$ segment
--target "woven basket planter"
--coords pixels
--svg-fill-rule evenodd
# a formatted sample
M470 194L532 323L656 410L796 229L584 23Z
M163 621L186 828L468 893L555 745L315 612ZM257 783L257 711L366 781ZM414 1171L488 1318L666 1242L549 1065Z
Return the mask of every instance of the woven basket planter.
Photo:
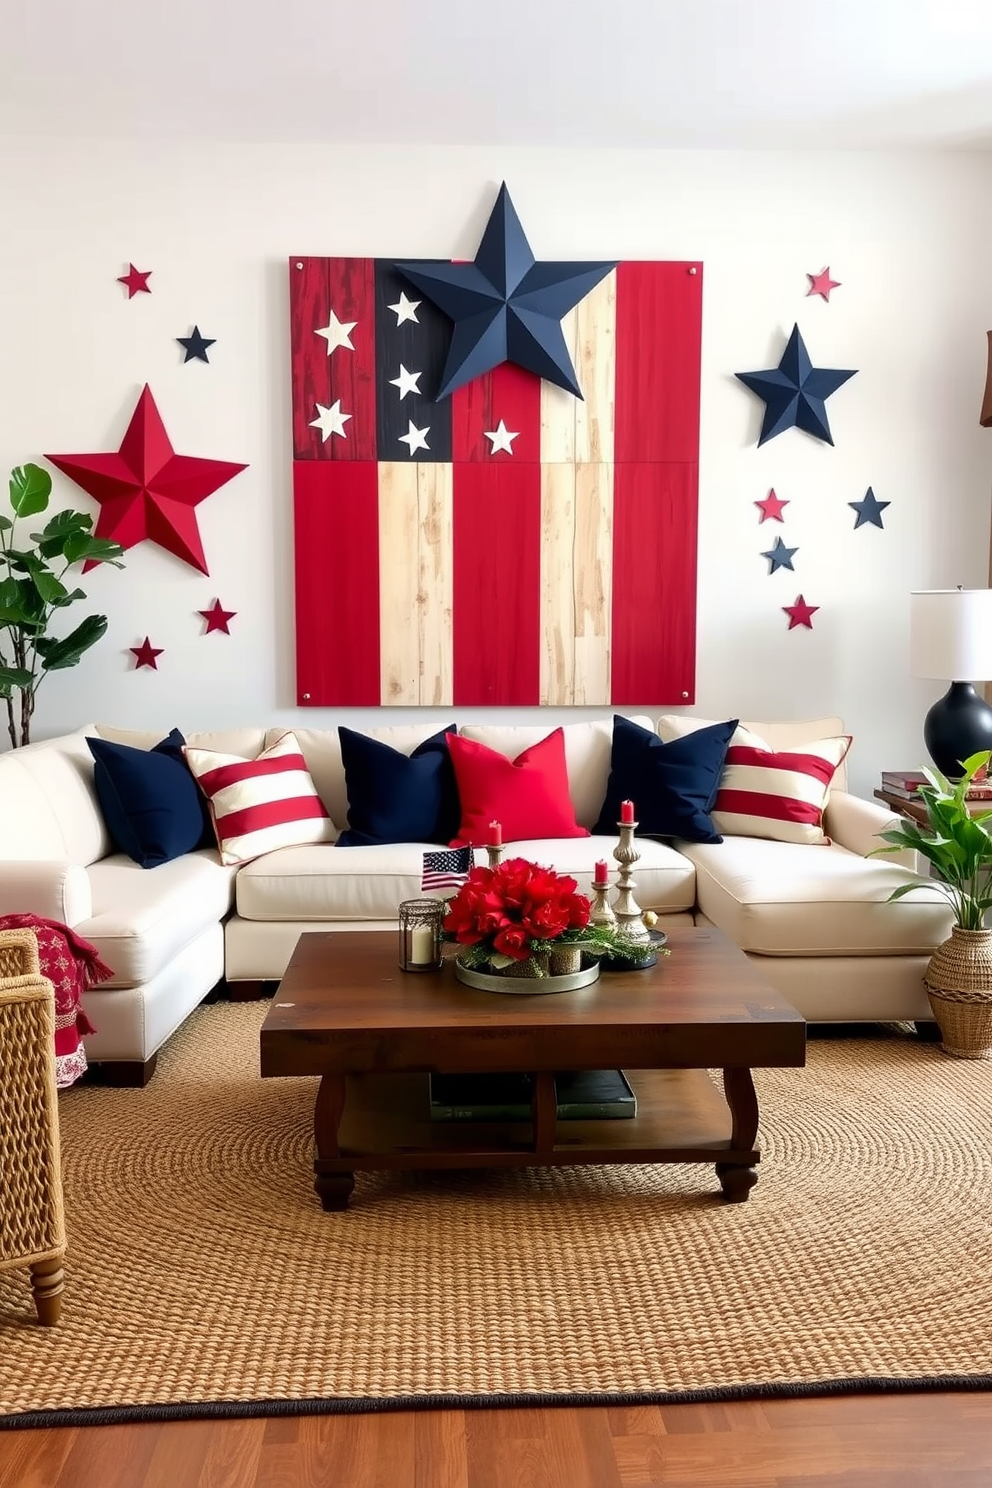
M924 979L932 1011L941 1031L944 1051L957 1057L973 1059L992 1059L992 930L968 931L955 925L949 938L932 955Z

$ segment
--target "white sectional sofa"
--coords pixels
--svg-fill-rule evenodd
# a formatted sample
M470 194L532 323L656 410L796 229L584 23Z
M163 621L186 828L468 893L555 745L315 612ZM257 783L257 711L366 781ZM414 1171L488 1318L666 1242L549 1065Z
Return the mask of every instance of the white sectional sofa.
M301 932L392 927L399 901L418 895L423 852L437 843L341 848L329 843L280 849L237 868L223 866L215 851L201 850L148 870L112 850L95 797L87 734L148 749L163 735L96 725L0 756L0 913L31 911L64 921L97 947L115 977L86 995L85 1008L97 1031L86 1041L90 1061L119 1065L118 1076L142 1082L150 1076L157 1049L222 978L234 995L257 995L261 983L280 977ZM930 1020L922 977L930 951L950 933L951 911L922 878L918 893L889 904L890 890L913 877L911 868L887 858L867 858L892 813L847 793L843 765L834 779L823 822L831 845L811 846L731 836L721 844L676 844L640 838L636 897L665 923L712 923L735 940L810 1021ZM607 718L564 726L570 792L579 824L590 828L598 818L609 774L613 722ZM337 730L294 729L323 804L339 829L347 822L347 798ZM515 842L510 851L574 874L587 889L596 859L612 855L616 836ZM252 758L286 730L257 728L188 734L188 743ZM747 724L775 748L789 748L843 731L839 719ZM513 758L550 731L541 725L465 725L460 731ZM435 729L429 726L367 729L371 736L408 753Z

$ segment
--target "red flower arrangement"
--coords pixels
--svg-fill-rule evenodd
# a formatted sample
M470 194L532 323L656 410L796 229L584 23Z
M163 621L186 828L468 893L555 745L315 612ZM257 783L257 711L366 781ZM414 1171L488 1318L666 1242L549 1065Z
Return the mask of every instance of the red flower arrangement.
M481 959L484 952L496 966L527 960L534 952L585 939L590 915L590 900L577 892L577 880L516 857L500 864L497 868L475 867L470 871L468 879L451 902L443 925L447 936L463 946L478 948L472 959Z

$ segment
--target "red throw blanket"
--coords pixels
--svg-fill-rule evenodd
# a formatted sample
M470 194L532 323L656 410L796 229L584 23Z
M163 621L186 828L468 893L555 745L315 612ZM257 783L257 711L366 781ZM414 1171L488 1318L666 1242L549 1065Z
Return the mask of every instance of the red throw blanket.
M30 928L36 932L41 974L52 982L55 995L55 1031L56 1079L58 1088L68 1087L85 1072L88 1063L80 1038L95 1031L79 1004L84 991L112 977L113 972L102 960L95 948L62 923L29 913L0 915L0 929Z

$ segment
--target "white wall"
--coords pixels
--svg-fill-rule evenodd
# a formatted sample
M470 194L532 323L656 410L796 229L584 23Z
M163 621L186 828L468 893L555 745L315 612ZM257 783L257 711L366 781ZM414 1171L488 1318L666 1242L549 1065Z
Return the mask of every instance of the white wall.
M992 167L983 155L670 153L238 147L9 140L0 153L0 471L46 452L115 450L144 381L149 381L178 452L250 462L249 469L197 508L211 576L207 579L147 542L129 552L125 571L95 570L82 581L93 606L110 616L109 634L76 670L48 678L38 698L37 738L95 719L167 730L248 722L334 724L344 711L295 709L293 673L290 439L286 260L291 253L472 257L500 179L505 178L538 257L699 258L705 263L701 449L697 711L710 717L792 717L840 713L856 737L851 777L868 794L882 767L915 767L922 759L921 716L942 687L906 676L909 589L987 583L992 436L977 425L992 304L988 251ZM835 449L791 431L756 450L762 407L731 374L774 365L797 318L815 364L860 369L827 404ZM849 506L870 485L888 507L884 527L855 530ZM183 364L175 340L194 324L217 341L209 365ZM204 636L196 612L218 598L237 613L230 636ZM798 550L794 570L769 576L761 553L779 533ZM115 281L130 261L152 272L153 294L129 301ZM819 608L812 631L789 631L782 610L800 591ZM753 503L772 486L789 501L786 524L760 523ZM806 275L827 265L843 285L829 302L805 297ZM129 649L147 635L164 650L157 672L132 669ZM59 504L95 505L65 478L55 476ZM424 710L424 723L484 716L485 710ZM346 720L358 729L373 722L372 710L351 710ZM588 712L547 710L548 726Z

